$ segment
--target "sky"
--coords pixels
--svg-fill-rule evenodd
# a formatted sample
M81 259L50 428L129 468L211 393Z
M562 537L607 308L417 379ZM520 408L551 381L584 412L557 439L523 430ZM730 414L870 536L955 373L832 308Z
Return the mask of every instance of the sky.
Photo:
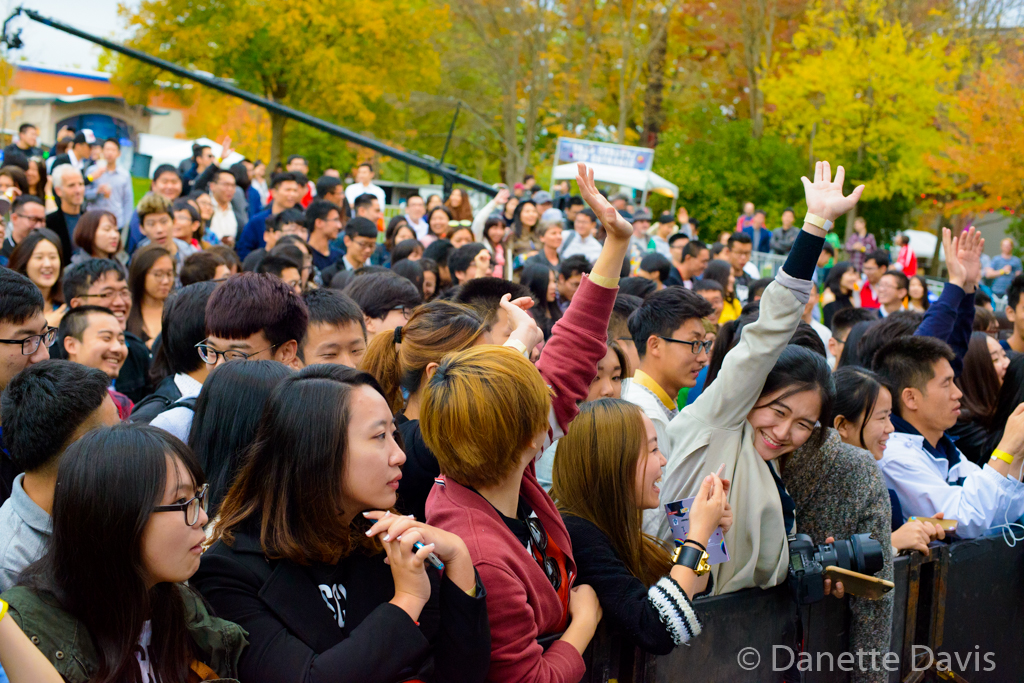
M11 61L26 61L32 64L60 68L96 69L100 48L87 41L72 36L21 16L12 22L12 27L24 29L21 36L25 45L23 49L11 52L7 58ZM0 23L19 5L38 11L41 15L60 21L85 31L116 40L125 37L124 23L117 15L118 0L1 0L0 5L5 11ZM139 5L139 0L120 0L130 7Z

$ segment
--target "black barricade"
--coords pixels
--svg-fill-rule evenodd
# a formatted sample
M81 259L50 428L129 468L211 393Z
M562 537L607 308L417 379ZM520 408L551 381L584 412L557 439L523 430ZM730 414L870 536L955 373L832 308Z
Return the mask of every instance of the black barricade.
M896 558L891 654L876 653L876 663L890 668L890 683L946 680L986 683L1024 682L1024 542L1010 548L1000 536L935 545L927 558L917 554ZM690 646L681 646L665 657L652 657L630 646L603 624L588 651L586 683L675 683L687 681L760 683L800 679L809 683L847 683L858 654L849 651L849 627L851 616L847 601L828 598L800 614L785 585L768 590L754 589L698 601L697 608L706 628ZM938 670L948 666L955 676L939 675ZM864 653L861 661L870 662L872 654ZM807 647L801 648L801 632Z

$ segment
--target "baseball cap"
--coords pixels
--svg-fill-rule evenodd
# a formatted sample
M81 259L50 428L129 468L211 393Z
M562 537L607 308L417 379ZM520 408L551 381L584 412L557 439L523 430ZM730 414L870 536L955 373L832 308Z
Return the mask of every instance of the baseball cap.
M551 195L546 191L539 191L532 194L532 199L536 204L550 203L553 201Z
M79 144L86 143L91 145L96 143L96 138L92 130L88 129L84 129L78 132L77 132L74 138L73 144Z

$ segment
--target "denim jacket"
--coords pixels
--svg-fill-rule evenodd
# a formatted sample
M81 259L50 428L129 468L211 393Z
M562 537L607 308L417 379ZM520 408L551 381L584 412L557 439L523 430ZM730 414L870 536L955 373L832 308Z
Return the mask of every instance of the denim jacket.
M9 603L11 616L30 639L39 648L68 683L87 683L95 674L99 666L99 657L92 639L81 622L62 608L52 594L18 586L3 593L1 597ZM224 678L205 680L235 681L242 651L247 645L247 633L237 625L211 615L201 598L184 585L180 585L188 631L202 655L203 663Z

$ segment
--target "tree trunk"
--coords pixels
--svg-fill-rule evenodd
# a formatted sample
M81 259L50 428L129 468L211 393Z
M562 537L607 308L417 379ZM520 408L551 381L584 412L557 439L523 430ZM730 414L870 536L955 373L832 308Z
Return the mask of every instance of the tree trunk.
M274 112L270 112L272 134L268 167L272 173L282 158L282 154L283 140L287 118Z
M929 270L929 274L935 277L939 276L941 272L940 254L942 247L942 228L945 223L945 217L940 213L937 219L935 229L937 239L935 248Z
M858 215L858 206L856 203L851 210L846 215L844 242L847 240L854 231L854 223ZM863 143L858 147L857 158L857 171L859 171L863 162L865 151L865 147ZM833 169L834 174L835 169Z
M648 58L647 67L648 74L643 117L643 130L641 140L641 145L653 148L657 147L658 138L663 120L664 74L667 51L667 30L663 30L657 33ZM655 26L653 16L649 25Z

